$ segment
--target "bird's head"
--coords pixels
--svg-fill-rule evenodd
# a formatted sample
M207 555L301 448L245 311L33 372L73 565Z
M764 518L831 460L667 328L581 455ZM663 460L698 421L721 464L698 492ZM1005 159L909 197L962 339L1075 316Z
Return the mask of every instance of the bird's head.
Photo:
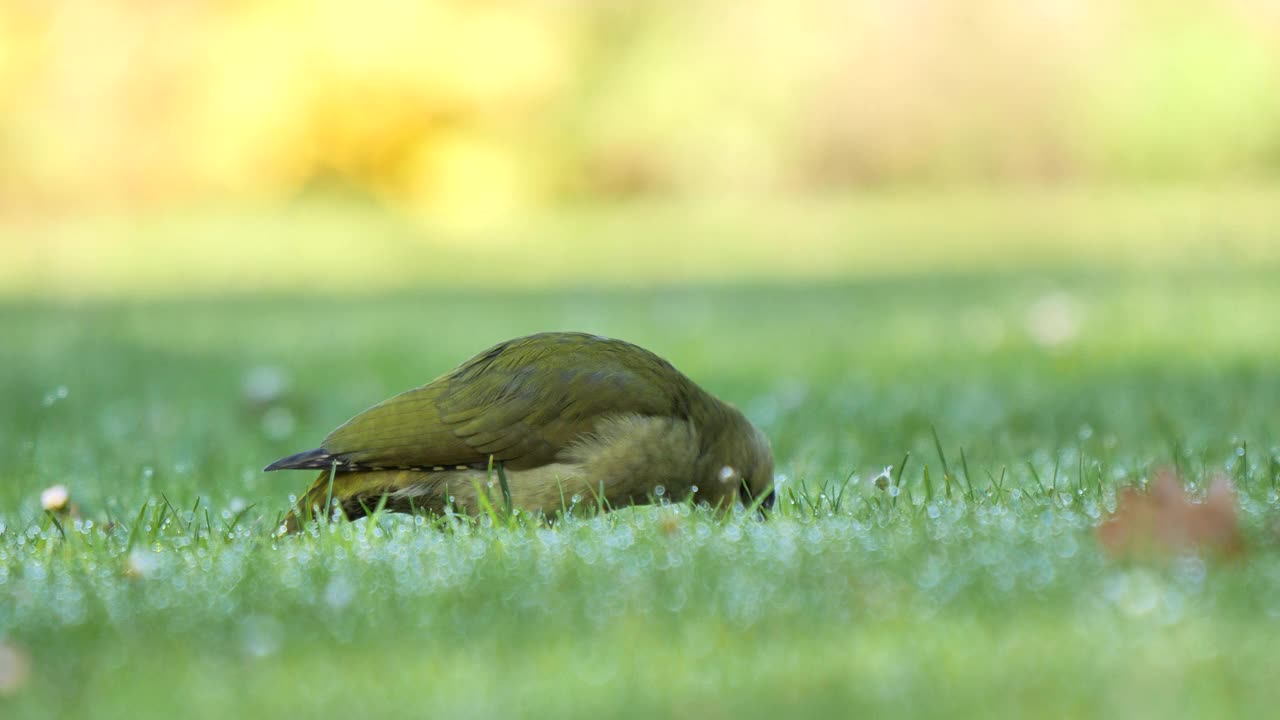
M716 482L736 487L739 498L745 507L750 507L759 500L758 506L763 510L771 508L774 502L774 463L772 451L767 437L735 409L730 413L716 453L713 470Z

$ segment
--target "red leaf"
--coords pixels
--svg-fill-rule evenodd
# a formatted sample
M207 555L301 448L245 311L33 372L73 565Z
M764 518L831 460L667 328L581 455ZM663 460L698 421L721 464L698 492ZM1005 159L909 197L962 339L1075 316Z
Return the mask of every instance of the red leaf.
M27 684L30 674L30 659L26 652L18 646L0 642L0 698L13 695L20 691Z
M1204 501L1195 502L1186 494L1183 484L1172 470L1163 469L1158 471L1145 494L1136 488L1124 488L1119 492L1116 511L1097 527L1097 535L1103 547L1112 557L1161 558L1186 553L1203 552L1225 558L1239 556L1244 550L1243 540L1238 526L1235 492L1225 477L1214 477Z

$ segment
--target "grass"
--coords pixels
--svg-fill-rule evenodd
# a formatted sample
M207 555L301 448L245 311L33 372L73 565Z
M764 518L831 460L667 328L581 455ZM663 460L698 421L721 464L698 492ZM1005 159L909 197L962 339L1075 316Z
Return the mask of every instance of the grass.
M30 654L30 683L0 701L3 718L357 716L836 716L1149 717L1266 716L1280 699L1270 666L1280 634L1280 465L1279 284L1267 269L1228 260L1211 267L889 273L838 282L568 290L412 290L343 295L249 293L233 299L10 300L0 306L0 640ZM572 519L553 529L500 513L468 523L388 515L277 540L271 529L310 474L261 474L267 461L314 445L330 428L376 400L425 381L502 338L555 327L620 336L656 350L714 392L742 406L773 438L784 496L767 523L743 513L722 519L680 504ZM1249 554L1233 564L1186 556L1163 566L1109 561L1092 535L1122 486L1141 483L1164 464L1176 464L1195 491L1220 471L1236 479ZM56 524L38 506L41 489L65 483L82 515Z
M382 291L491 288L553 289L566 286L653 287L672 282L688 285L792 282L825 283L939 273L1022 273L1030 268L1087 269L1102 266L1133 272L1193 268L1223 271L1280 266L1280 247L1273 230L1280 222L1280 184L1245 185L1145 187L1007 186L980 188L966 186L868 191L854 195L714 203L676 202L584 207L513 217L478 214L469 225L408 218L370 206L318 196L284 210L276 207L191 208L141 216L100 211L33 218L0 212L0 235L17 239L0 245L0 298L218 295L289 291L296 293L368 293L373 286Z

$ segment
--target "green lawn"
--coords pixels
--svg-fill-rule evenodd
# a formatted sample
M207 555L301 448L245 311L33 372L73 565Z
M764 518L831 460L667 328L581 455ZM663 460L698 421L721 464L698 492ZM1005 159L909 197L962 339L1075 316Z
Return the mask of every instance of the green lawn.
M0 717L729 717L1267 717L1280 702L1273 661L1280 643L1280 276L1272 266L1222 260L1208 269L1139 265L883 273L848 279L600 290L482 290L242 295L234 299L5 300L0 321L0 640L30 655L29 683L0 702ZM633 510L546 527L534 522L450 524L399 516L329 527L304 536L273 540L273 524L311 475L259 472L271 459L313 446L337 423L390 394L424 382L499 339L545 329L577 329L625 338L658 352L713 392L742 406L773 438L784 496L770 520L718 519L685 505ZM1236 480L1249 553L1228 565L1189 556L1160 566L1109 561L1099 550L1092 529L1116 503L1116 490L1173 463L1197 491L1214 472ZM83 518L54 526L40 509L39 491L59 482L69 488ZM880 490L873 479L891 465L893 484Z

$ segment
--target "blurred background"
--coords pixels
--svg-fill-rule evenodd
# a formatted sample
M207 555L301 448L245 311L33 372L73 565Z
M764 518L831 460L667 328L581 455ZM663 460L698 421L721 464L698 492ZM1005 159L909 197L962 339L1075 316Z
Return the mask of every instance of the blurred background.
M344 289L431 284L659 283L711 279L813 277L1029 262L1198 263L1226 254L1273 260L1280 167L1280 4L1274 0L819 0L571 1L563 0L6 0L0 6L0 288L9 295L229 291L268 288Z
M1215 717L1274 713L1280 552L1280 0L0 0L0 717L241 717L405 715L404 697L351 688L415 687L414 701L465 717L550 716L1036 716ZM312 447L344 419L509 337L559 328L624 338L650 349L747 414L772 440L781 492L776 522L749 526L660 511L547 532L421 531L423 519L351 526L266 553L267 536L313 476L261 471L271 460ZM1091 532L1130 487L1169 465L1197 496L1218 475L1235 481L1251 559L1220 570L1181 553L1168 572L1105 562ZM51 526L59 502L81 515Z

